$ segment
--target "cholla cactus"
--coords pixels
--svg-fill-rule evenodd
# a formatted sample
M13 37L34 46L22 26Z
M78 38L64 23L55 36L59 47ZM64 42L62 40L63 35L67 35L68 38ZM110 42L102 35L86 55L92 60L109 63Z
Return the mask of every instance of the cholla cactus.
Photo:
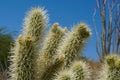
M57 74L55 79L53 80L76 80L72 77L74 77L73 73L67 70L62 70L64 71L61 71Z
M74 75L74 80L91 80L90 74L91 76L90 72L91 73L89 66L90 65L88 65L84 62L80 61L76 61L74 62L73 62L70 68L70 69Z
M70 35L66 36L66 39L63 39L63 41L60 45L57 50L57 55L56 55L54 60L50 67L48 69L47 68L45 72L47 72L47 74L44 74L44 78L45 76L44 80L51 80L54 74L60 70L60 69L64 68L69 67L69 66L73 60L75 60L79 55L79 53L83 48L85 44L85 40L89 38L91 34L91 32L87 26L86 24L79 24L79 26L78 24L72 32L70 32ZM61 56L65 59L62 60L65 60L61 62L61 58L58 57L62 57ZM62 66L57 66L60 65L63 64ZM59 63L56 63L57 60ZM52 71L50 70L53 69Z
M37 56L39 48L38 44L40 44L40 42L42 39L43 32L47 24L46 25L47 21L47 17L43 9L39 8L35 8L30 11L25 19L23 34L17 39L15 43L15 47L12 50L13 55L12 56L11 58L12 64L10 67L10 74L11 78L9 79L14 80L34 80L35 78L35 69L36 63L35 63Z
M47 71L50 66L51 66L54 59L54 57L56 54L56 52L60 42L62 41L62 37L64 36L66 31L68 31L66 29L62 29L59 25L58 23L54 23L49 33L47 38L46 39L44 43L44 45L41 51L40 50L40 54L37 60L37 63L41 63L39 64L38 65L38 75L39 75L37 79L40 80L44 80L48 78L49 80L49 77L46 77L46 73L47 75L52 73L49 72L53 69L52 68L48 71Z
M44 43L44 45L41 51L39 58L45 59L44 60L46 64L50 64L48 63L53 60L54 56L55 55L60 42L62 41L62 38L65 34L66 30L61 28L58 23L54 23L49 33L47 38L46 39Z
M78 57L80 52L82 51L86 43L84 42L90 37L91 33L90 29L88 28L86 24L82 23L77 25L76 25L74 29L72 30L68 36L63 42L61 46L60 46L58 51L58 55L63 55L61 54L65 55L65 60L66 58L65 65L67 67L71 64L72 60L73 62L75 58L76 60L76 57Z
M75 61L71 64L70 68L65 69L59 72L58 73L54 80L91 80L90 74L91 76L90 72L91 73L89 66L84 62L80 61Z
M12 49L11 64L12 64L10 67L10 76L11 76L10 80L55 80L53 79L58 80L88 80L90 79L89 74L90 73L87 73L88 68L87 68L85 63L81 62L73 62L78 59L76 58L80 55L79 54L84 47L86 43L86 40L90 37L91 33L90 29L88 28L86 24L82 23L79 24L75 26L75 27L70 33L69 31L69 35L66 35L66 29L62 29L59 25L58 23L53 24L53 25L48 35L45 39L43 43L43 45L41 45L43 37L44 31L45 33L45 27L46 29L48 19L46 13L43 9L39 8L34 8L29 12L28 12L27 16L25 19L23 30L23 33L18 38L15 43L15 45L13 49ZM61 69L64 72L60 72ZM71 67L71 63L73 63L72 65ZM119 62L120 61L116 62L119 63ZM59 75L54 75L57 74Z
M33 8L28 12L26 18L25 16L25 20L23 26L23 35L28 36L29 35L33 38L34 42L38 44L38 42L40 42L42 40L43 34L48 22L48 17L45 10L42 8L38 8L40 7L36 8Z
M100 73L99 79L97 80L119 80L120 78L120 58L116 55L110 55L105 58L105 63L103 67L101 72Z

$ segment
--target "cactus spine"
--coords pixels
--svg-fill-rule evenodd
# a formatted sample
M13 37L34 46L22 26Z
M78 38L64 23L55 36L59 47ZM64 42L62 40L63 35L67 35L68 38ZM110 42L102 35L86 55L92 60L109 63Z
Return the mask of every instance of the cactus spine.
M39 8L34 8L30 11L29 11L25 19L23 30L23 33L18 38L15 43L15 45L12 51L13 54L11 58L12 64L10 67L10 73L11 77L10 80L55 80L88 80L90 79L89 74L90 73L87 73L88 68L87 68L85 63L79 61L77 62L73 62L76 61L79 54L85 45L86 40L90 37L91 33L90 29L88 28L86 24L82 23L79 24L75 26L75 27L70 33L70 35L65 35L66 33L66 29L62 29L59 25L58 23L53 24L53 25L47 37L44 41L43 46L41 45L40 47L40 45L42 42L43 34L47 25L48 18L46 13L43 9ZM62 72L59 71L62 70Z
M72 30L68 36L63 42L62 44L64 45L60 46L60 49L58 51L58 55L62 55L61 54L65 55L65 61L66 59L65 64L66 68L67 67L71 64L72 60L73 62L75 58L76 60L77 55L78 57L80 52L81 52L85 45L85 40L89 38L91 34L91 32L89 28L88 28L86 24L82 23L81 23L77 25L76 25L74 29Z
M70 68L65 69L59 72L55 78L54 80L91 80L90 73L91 72L90 69L86 63L81 61L75 61L71 64Z
M52 77L54 77L50 74L54 74L60 70L60 69L68 67L71 63L73 61L77 58L78 55L79 57L79 51L80 53L81 49L83 49L85 42L85 40L89 38L91 34L91 32L87 26L86 24L81 24L77 25L75 29L71 32L70 33L69 37L68 35L66 39L67 40L63 39L63 41L64 42L60 43L60 45L57 50L57 57L56 57L51 65L52 66L48 68L46 72L48 72L48 74L45 74L45 77L48 78L43 80L51 80ZM59 63L56 63L57 60ZM51 71L49 70L54 69ZM61 66L62 64L64 66ZM60 60L62 59L63 61ZM60 66L58 66L59 64Z
M42 79L46 80L47 78L47 80L51 78L47 77L46 78L46 73L47 75L52 74L49 72L53 69L51 67L50 71L49 68L52 64L55 56L56 54L56 52L60 42L62 41L62 37L65 35L66 29L62 29L59 25L58 23L54 23L49 33L49 34L44 43L44 45L41 51L40 52L39 59L38 57L37 63L41 63L39 64L38 65L38 73L39 77L38 75L38 80L44 80Z
M57 74L55 79L53 80L74 80L73 75L70 71L66 70L62 70L64 71L61 71Z
M46 27L48 22L48 18L45 10L41 8L37 7L39 8L33 8L28 12L26 17L25 18L23 29L23 35L28 36L26 35L30 35L33 39L35 43L39 44L42 39L44 31Z
M88 65L84 62L80 61L76 61L74 62L73 62L70 68L70 69L74 75L74 80L91 80L90 74L91 76L90 71L91 73L89 66L90 65Z
M28 13L26 18L25 19L23 34L19 37L15 44L15 46L12 51L13 54L11 58L12 64L10 69L11 71L10 76L11 74L11 80L35 80L35 65L36 65L35 61L38 53L39 47L38 43L39 44L42 38L43 32L47 24L46 25L47 21L47 17L44 11L42 10L44 9L39 8L35 8L33 9Z
M103 67L101 73L100 71L100 76L99 77L101 78L97 80L119 80L120 78L120 58L116 55L110 55L106 57L105 60L105 65Z

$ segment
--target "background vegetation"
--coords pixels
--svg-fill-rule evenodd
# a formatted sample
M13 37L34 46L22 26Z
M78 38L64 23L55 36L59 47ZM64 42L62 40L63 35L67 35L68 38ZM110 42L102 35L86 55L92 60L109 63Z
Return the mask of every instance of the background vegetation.
M8 69L9 63L8 58L10 55L10 50L12 45L11 45L13 41L13 37L11 32L10 34L7 30L8 29L4 27L0 27L0 80L4 80L6 78L7 74L6 73Z

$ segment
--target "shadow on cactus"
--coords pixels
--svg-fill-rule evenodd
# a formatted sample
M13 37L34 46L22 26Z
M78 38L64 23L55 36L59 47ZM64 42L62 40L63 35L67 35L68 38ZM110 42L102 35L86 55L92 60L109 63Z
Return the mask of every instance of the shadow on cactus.
M83 23L77 24L71 31L67 31L67 29L66 28L62 28L58 23L54 23L48 34L46 38L42 38L44 37L45 29L47 27L48 23L48 17L46 12L44 9L37 7L39 8L32 8L28 13L25 18L23 28L23 33L19 36L17 40L15 41L14 46L11 51L12 55L10 58L11 62L11 64L9 74L9 79L12 80L91 80L90 76L90 72L91 72L88 66L85 62L78 61L78 56L80 56L80 54L79 54L83 49L86 43L86 40L91 36L91 32L87 25ZM117 63L119 64L119 60Z

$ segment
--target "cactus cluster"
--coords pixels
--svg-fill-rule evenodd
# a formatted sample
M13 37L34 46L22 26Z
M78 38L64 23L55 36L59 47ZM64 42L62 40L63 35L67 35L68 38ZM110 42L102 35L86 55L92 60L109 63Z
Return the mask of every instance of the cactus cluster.
M68 32L67 28L63 28L58 24L60 23L54 23L51 28L46 37L44 37L46 27L48 26L48 17L46 12L44 9L37 7L38 8L33 8L29 11L24 20L23 28L23 32L19 36L14 43L14 47L11 50L11 56L10 58L11 64L9 68L9 75L8 79L11 80L92 80L91 75L91 70L89 66L85 61L81 61L79 58L80 54L83 49L85 45L87 40L89 39L91 35L91 31L85 23L80 23L74 26L72 30ZM113 55L114 56L107 56L105 62L105 64L100 72L99 80L120 80L120 60L117 56Z
M54 23L47 36L44 39L45 28L47 27L48 21L48 17L45 10L41 8L37 7L39 8L33 8L29 11L24 20L23 29L23 33L19 36L17 40L15 41L14 46L11 51L12 54L10 58L11 62L9 74L10 75L9 78L11 80L80 80L87 80L87 78L91 78L89 76L89 67L88 69L86 63L78 61L77 62L79 54L84 47L86 43L86 40L90 37L91 33L90 29L88 28L86 24L82 23L76 25L72 31L68 31L65 27L64 30L58 23ZM84 77L87 76L89 77Z
M100 75L98 80L120 80L120 57L116 55L108 55L107 57L106 55L105 62L104 67L103 65L101 72L100 70Z

